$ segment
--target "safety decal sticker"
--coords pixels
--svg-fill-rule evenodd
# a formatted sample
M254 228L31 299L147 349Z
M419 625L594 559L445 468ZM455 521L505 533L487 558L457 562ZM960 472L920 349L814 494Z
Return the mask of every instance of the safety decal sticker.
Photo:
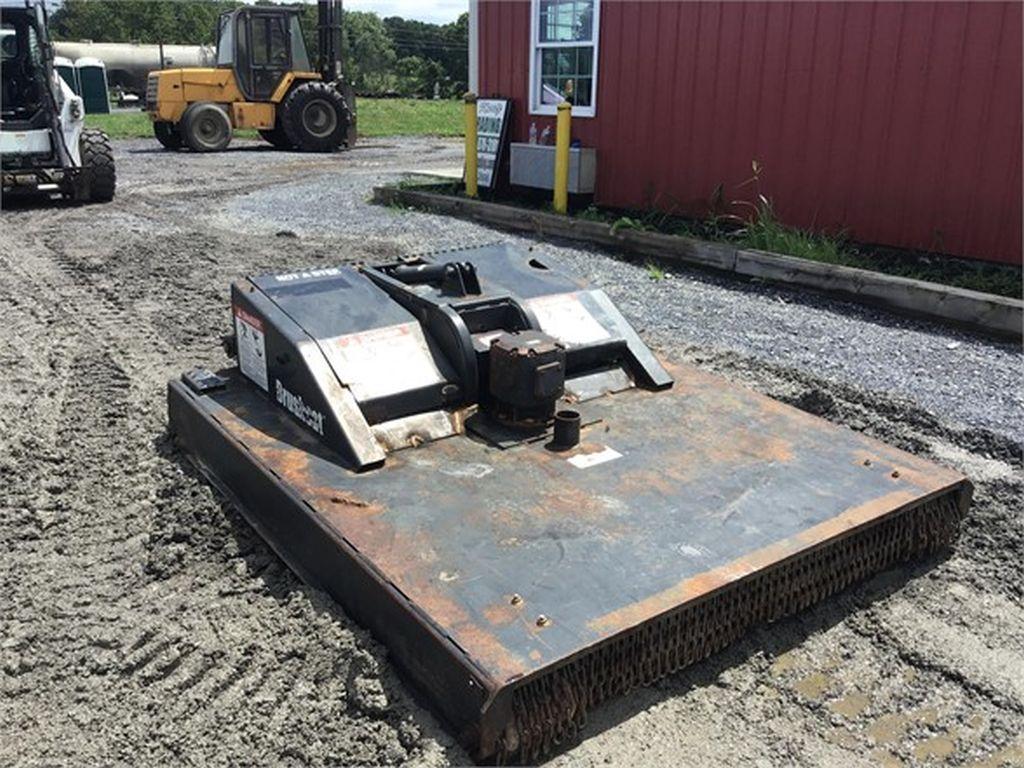
M527 301L527 305L535 314L544 332L567 344L574 345L585 345L610 338L610 333L596 320L579 299L578 295L570 293L538 297Z
M324 345L329 359L340 381L349 387L358 401L382 397L408 390L443 383L444 379L435 362L420 325L412 322L363 331L327 340Z
M268 384L264 328L261 319L250 314L240 307L233 306L238 353L239 366L242 373L265 391L269 391Z

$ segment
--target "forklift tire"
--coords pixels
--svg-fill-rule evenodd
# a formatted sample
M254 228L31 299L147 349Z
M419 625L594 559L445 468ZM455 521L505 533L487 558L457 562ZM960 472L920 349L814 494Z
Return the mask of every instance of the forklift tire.
M179 150L183 145L183 138L177 125L170 122L160 121L153 124L155 137L164 148L171 150Z
M116 175L112 149L109 138L106 133L95 129L84 129L80 137L79 144L81 168L76 180L75 198L81 202L108 202L113 199L116 186Z
M232 125L225 110L217 104L210 102L195 102L186 109L182 117L180 131L185 142L193 151L200 152L222 151L229 145L232 138Z
M336 149L346 142L349 112L344 98L337 88L324 82L309 82L293 89L284 101L281 119L285 134L295 147L305 151L328 152Z
M273 129L259 130L260 136L274 147L280 149L294 149L293 143L289 140L282 127L278 124Z

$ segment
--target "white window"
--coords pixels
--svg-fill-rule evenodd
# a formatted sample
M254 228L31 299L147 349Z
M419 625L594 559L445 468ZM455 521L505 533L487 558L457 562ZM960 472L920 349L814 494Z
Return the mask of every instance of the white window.
M530 79L530 114L556 114L558 103L565 100L573 104L572 116L593 117L596 112L596 93L599 31L599 0L532 0Z

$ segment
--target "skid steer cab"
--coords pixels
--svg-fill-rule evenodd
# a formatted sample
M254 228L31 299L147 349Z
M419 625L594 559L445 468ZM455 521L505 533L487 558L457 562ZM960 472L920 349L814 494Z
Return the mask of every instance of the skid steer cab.
M342 83L340 57L341 3L319 2L319 66L313 68L304 41L300 18L302 9L267 6L246 7L222 14L218 20L216 68L165 69L148 74L146 108L153 122L155 136L166 149L188 148L202 153L227 149L235 129L256 129L263 138L278 148L325 152L352 145L355 137L354 93Z
M85 111L83 101L55 71L53 47L48 36L48 20L43 0L0 0L0 173L3 195L60 196L82 202L109 202L115 194L116 180L113 152L108 136L101 131L84 127Z

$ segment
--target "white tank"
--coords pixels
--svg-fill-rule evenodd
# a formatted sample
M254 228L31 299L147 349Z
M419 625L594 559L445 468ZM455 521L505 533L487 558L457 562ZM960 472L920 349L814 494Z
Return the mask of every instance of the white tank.
M72 42L59 41L54 43L55 55L70 59L93 58L102 61L105 66L108 81L111 87L121 86L125 90L141 93L145 91L146 78L149 72L164 68L214 67L215 51L209 46L163 45L163 67L160 60L160 46L155 44Z

